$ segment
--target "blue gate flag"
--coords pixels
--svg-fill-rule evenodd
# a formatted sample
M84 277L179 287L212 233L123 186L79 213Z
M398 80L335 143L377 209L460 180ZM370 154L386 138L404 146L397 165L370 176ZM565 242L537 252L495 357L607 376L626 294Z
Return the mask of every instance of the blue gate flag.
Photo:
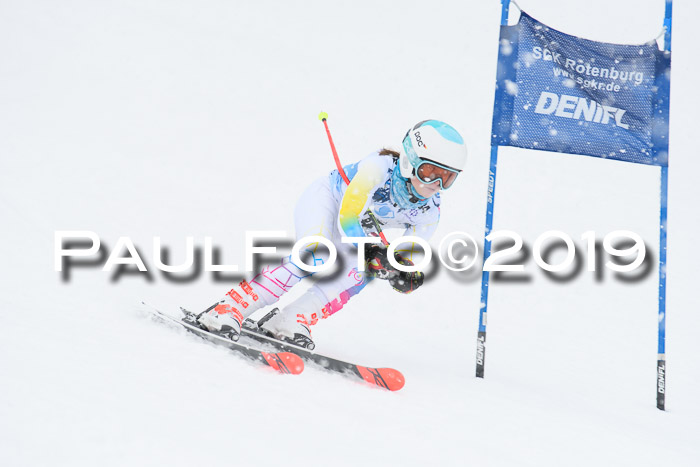
M523 12L517 25L501 26L497 76L497 86L492 131L492 144L591 156L651 165L668 166L668 143L671 52L660 50L654 41L641 45L622 45L596 42L565 34L548 27Z

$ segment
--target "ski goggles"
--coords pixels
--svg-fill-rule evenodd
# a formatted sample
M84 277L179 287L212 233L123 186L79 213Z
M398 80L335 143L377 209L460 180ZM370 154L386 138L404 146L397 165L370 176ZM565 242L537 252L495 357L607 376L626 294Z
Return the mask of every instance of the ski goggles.
M452 186L460 171L454 169L426 159L421 159L420 164L415 169L415 174L422 183L429 184L439 182L441 189L445 190Z

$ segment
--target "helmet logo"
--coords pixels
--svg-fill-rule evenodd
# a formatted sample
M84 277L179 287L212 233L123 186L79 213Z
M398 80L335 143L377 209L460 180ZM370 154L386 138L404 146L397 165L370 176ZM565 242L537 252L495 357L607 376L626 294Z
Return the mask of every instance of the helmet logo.
M427 147L422 141L420 134L420 132L416 131L414 134L415 137L418 145L419 147L423 147L427 149Z

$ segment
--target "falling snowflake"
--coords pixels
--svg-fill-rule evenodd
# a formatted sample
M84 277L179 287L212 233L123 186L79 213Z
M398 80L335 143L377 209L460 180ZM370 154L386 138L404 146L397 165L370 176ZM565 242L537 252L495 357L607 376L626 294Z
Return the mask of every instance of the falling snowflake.
M505 82L506 87L506 91L509 95L516 96L517 96L518 92L518 85L514 82L506 79Z

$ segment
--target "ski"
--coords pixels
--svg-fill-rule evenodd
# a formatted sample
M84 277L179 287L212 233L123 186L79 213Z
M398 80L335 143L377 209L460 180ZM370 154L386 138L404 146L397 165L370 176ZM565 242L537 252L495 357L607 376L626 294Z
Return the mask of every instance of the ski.
M266 365L284 374L299 374L303 372L304 368L304 360L294 353L288 351L270 352L266 352L243 345L205 330L195 325L195 321L188 322L185 320L173 317L143 302L142 303L150 312L163 321L176 324L182 327L201 338L220 346L230 349L238 354Z
M281 341L269 336L258 328L256 321L246 318L241 331L241 336L247 337L260 343L270 345L279 351L291 352L302 358L305 362L317 365L326 370L342 374L391 391L397 391L403 388L405 381L403 374L398 370L391 368L375 368L362 366L323 355L288 342ZM183 313L192 313L186 310L182 309Z

